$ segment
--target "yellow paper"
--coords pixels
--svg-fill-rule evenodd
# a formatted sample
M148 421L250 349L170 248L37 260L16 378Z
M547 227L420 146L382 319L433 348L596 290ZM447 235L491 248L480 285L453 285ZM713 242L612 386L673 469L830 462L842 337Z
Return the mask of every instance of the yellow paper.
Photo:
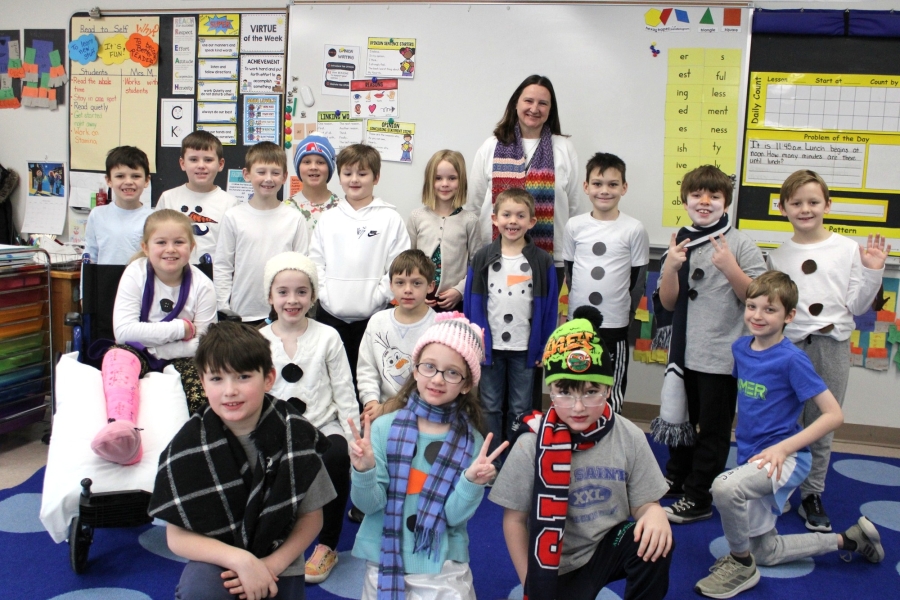
M651 352L651 356L653 361L658 363L665 364L668 362L668 351L661 349L656 349Z
M884 332L869 332L869 348L878 348L882 349L886 347L886 342L887 334Z
M850 338L852 346L859 347L860 337L860 333L862 333L858 330L853 330L851 333L851 338Z
M704 60L704 64L708 66L723 66L741 67L741 49L705 49Z
M648 310L644 309L637 309L635 313L635 319L639 321L646 322L650 321L650 315Z

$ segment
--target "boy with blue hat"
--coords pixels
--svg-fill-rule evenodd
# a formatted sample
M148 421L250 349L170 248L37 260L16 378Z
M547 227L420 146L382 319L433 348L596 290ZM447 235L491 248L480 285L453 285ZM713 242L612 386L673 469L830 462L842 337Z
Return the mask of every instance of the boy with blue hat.
M298 177L302 183L301 191L284 203L299 210L306 220L308 229L311 235L321 214L337 205L339 198L328 189L327 185L336 170L334 148L327 138L316 132L312 132L298 144L294 157L294 166Z

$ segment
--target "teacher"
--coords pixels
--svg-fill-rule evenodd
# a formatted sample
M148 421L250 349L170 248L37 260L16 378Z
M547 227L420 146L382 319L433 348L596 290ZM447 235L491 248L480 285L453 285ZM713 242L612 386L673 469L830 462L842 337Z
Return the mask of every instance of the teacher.
M561 131L555 93L550 79L539 75L531 75L521 82L508 101L504 114L490 138L477 151L472 165L466 209L479 215L483 240L495 239L497 232L492 227L491 216L495 199L503 191L512 188L524 188L534 197L537 223L530 233L535 244L553 255L555 266L563 267L562 252L564 228L569 218L583 212L578 158L573 144Z

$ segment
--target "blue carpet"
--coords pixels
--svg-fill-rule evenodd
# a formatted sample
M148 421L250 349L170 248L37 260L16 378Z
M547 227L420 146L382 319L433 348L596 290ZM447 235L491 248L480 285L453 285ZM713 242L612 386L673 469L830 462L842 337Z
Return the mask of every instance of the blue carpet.
M0 491L0 597L66 600L138 600L171 598L183 564L166 549L164 528L154 525L129 529L96 530L86 573L76 576L69 566L68 544L54 544L38 520L43 469L14 489ZM773 568L761 568L762 579L755 588L739 596L747 600L791 599L840 600L863 597L889 600L900 596L900 460L834 453L830 469L825 504L837 532L856 522L860 512L870 518L880 530L887 557L883 563L873 566L856 554L849 565L835 553ZM505 547L501 527L502 510L485 499L469 525L471 563L479 599L521 598L521 589ZM708 521L673 528L677 545L672 564L669 598L700 598L691 590L695 582L706 575L709 567L727 548L717 514ZM364 565L349 554L358 526L346 521L339 546L340 561L331 577L323 584L307 586L308 600L359 598ZM782 534L806 532L795 510L779 519L778 528ZM613 600L624 597L624 582L616 582L598 596L598 600ZM666 449L651 443L661 465L665 463ZM799 503L796 493L791 504ZM735 463L733 449L730 464Z

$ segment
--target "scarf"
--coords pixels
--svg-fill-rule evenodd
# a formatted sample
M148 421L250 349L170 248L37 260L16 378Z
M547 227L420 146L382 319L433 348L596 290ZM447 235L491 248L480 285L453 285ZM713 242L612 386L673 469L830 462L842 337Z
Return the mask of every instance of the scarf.
M460 410L457 402L442 406L433 406L424 402L415 391L410 395L408 405L396 413L388 435L386 454L389 481L384 519L378 582L378 599L397 599L405 597L404 569L401 545L403 530L403 509L413 457L415 453L418 434L418 417L437 423L450 423L450 429L432 466L418 498L413 552L426 551L429 558L439 551L442 536L447 526L444 510L444 502L457 483L464 470L471 462L474 451L474 439L467 414Z
M709 243L709 238L724 234L731 229L726 213L717 223L706 228L690 226L681 228L676 236L676 242L680 243L686 239L690 240L685 246L687 259L678 272L679 291L674 311L666 311L659 300L659 289L654 292L653 305L658 327L653 343L654 348L668 347L668 360L661 393L660 415L651 422L651 432L655 441L670 446L693 446L695 439L695 431L689 420L686 392L684 385L684 367L687 321L690 287L689 280L691 255L693 250ZM668 250L661 257L663 264Z
M290 533L296 520L300 504L322 466L319 456L327 450L329 443L300 413L292 401L276 400L267 394L264 398L259 422L251 436L260 454L255 468L251 468L240 442L210 407L193 415L161 454L149 514L170 523L248 551L260 558L267 556L280 546Z
M492 187L492 205L496 203L497 196L505 190L515 188L526 189L534 198L537 223L529 232L537 246L552 255L554 238L555 172L552 138L549 126L544 125L538 145L530 161L526 164L519 123L515 123L515 143L506 145L498 141L493 155ZM492 225L492 239L496 239L499 233L496 227Z
M612 429L615 423L615 414L607 402L599 419L583 432L572 432L559 416L553 406L543 416L537 411L520 417L521 422L537 434L535 458L535 472L531 513L529 517L529 553L527 574L525 584L525 599L546 600L555 600L559 566L563 548L571 470L572 452L588 450L601 441Z

